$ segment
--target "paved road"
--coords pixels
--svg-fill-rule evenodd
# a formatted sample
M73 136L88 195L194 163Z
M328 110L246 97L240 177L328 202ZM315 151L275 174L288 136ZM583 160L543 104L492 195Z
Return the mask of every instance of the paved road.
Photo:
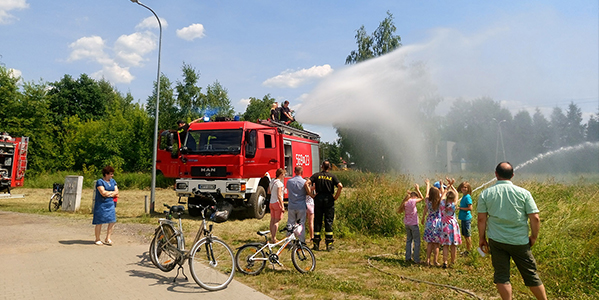
M191 277L187 265L184 265L189 281L179 279L173 283L176 270L165 274L153 266L148 257L148 243L141 234L153 229L147 225L117 223L113 237L114 246L98 246L94 244L93 226L90 220L85 221L0 211L0 251L1 267L0 274L0 299L16 300L21 299L158 299L272 299L234 280L227 289L215 292L209 292L199 287Z

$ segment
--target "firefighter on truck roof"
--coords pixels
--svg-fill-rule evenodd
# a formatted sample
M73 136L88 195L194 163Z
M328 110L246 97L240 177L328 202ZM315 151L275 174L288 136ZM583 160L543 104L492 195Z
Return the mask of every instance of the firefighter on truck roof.
M333 225L335 209L334 204L339 197L343 187L341 183L334 174L330 173L331 165L329 161L324 161L322 165L322 171L314 174L306 181L305 186L306 191L314 200L314 212L315 216L314 223L314 230L313 249L318 251L320 245L322 224L324 218L326 250L330 251L334 249L333 244ZM315 195L311 189L311 185L315 185ZM337 189L335 193L335 186Z

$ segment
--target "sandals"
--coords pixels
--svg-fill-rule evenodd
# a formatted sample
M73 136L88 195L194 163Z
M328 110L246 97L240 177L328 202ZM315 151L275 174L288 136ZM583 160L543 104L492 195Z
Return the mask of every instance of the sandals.
M96 241L95 240L95 245L103 245L103 242L100 240Z
M109 239L108 239L104 241L104 244L111 246L112 246L113 242Z

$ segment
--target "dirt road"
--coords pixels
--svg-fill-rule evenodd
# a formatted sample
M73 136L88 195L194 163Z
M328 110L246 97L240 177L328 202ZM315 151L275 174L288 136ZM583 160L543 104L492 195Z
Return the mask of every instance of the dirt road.
M149 260L146 233L152 231L153 226L137 224L123 224L117 223L113 237L114 246L98 246L94 244L93 226L89 220L84 221L71 219L0 211L0 255L3 269L0 273L0 299L165 299L174 297L178 299L272 299L236 281L232 282L227 289L216 292L209 292L199 287L191 278L186 264L185 271L191 281L178 280L172 283L177 270L168 273L164 273L155 268Z

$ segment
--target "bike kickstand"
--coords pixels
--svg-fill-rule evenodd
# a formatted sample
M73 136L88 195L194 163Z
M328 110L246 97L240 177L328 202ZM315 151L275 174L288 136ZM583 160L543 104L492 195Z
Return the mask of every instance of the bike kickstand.
M173 278L173 282L176 282L176 280L179 275L179 271L181 271L181 273L185 278L186 281L188 281L188 277L184 274L184 269L180 264L177 270L177 273L174 279Z

